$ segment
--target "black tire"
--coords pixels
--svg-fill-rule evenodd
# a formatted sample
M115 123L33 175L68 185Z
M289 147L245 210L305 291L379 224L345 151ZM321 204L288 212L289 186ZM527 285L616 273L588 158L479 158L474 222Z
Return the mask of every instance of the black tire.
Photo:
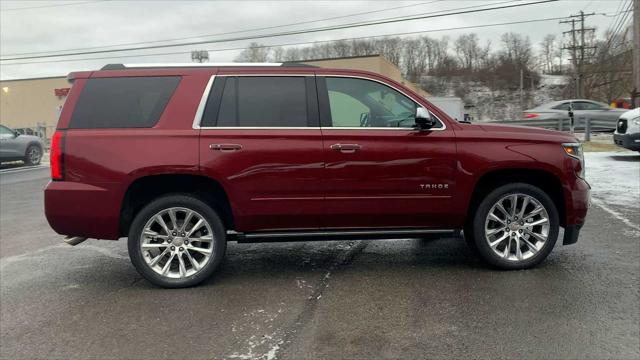
M481 202L473 218L473 239L479 255L485 261L491 265L500 269L513 270L530 268L537 265L547 257L554 247L558 237L559 229L559 216L555 204L547 194L539 188L525 183L513 183L499 187L488 194ZM509 194L523 194L531 196L541 204L546 210L549 217L549 226L548 237L541 249L534 255L527 259L515 261L511 261L498 256L491 248L488 243L485 233L485 221L491 209L496 202Z
M24 164L30 166L34 166L40 164L42 157L42 150L39 146L35 145L29 145L26 150L24 159L23 160Z
M182 288L197 285L211 276L221 263L226 251L226 230L218 214L206 203L189 194L171 194L157 198L144 207L136 216L130 227L128 242L128 250L131 261L138 272L147 280L157 286L168 288ZM161 211L173 207L181 207L196 211L208 222L213 233L213 253L208 262L197 272L190 276L176 279L163 276L155 272L146 262L140 245L142 232L149 219Z

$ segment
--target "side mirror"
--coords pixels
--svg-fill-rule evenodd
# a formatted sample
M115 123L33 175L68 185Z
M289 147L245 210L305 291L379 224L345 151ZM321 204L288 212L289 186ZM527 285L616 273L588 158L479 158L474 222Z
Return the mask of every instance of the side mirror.
M428 130L432 128L436 125L436 119L432 118L428 110L419 106L416 110L415 121L415 128L421 131Z
M16 137L20 136L20 133L16 131L13 131L14 137L14 138L18 138Z

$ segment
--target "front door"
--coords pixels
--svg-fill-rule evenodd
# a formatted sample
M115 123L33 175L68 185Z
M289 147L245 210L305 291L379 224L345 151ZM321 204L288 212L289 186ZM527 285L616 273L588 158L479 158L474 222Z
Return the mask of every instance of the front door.
M283 229L319 229L322 214L323 190L320 182L323 172L322 143L318 120L317 99L314 76L223 76L217 75L214 81L202 120L199 145L201 170L208 176L219 181L228 195L234 216L236 230L242 232Z
M25 155L19 151L20 147L19 142L15 139L17 138L16 134L10 129L4 126L0 125L0 159L11 159L18 158Z
M455 190L454 172L456 165L456 155L453 129L449 129L441 122L430 131L418 131L414 128L417 103L408 96L376 79L325 76L317 78L321 109L320 109L325 158L326 206L323 228L390 228L413 227L447 227L454 224L452 195Z

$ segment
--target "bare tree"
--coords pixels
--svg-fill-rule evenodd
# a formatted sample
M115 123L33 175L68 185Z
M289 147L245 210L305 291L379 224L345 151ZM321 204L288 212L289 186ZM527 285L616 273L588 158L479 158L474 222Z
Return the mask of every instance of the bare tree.
M430 38L425 36L422 39L425 49L426 64L428 72L431 73L442 67L441 66L445 63L450 64L449 54L448 56L449 41L448 37L443 37L439 40Z
M295 61L302 60L300 48L287 48L284 54L284 58L282 58L286 61Z
M269 49L265 46L256 42L252 42L249 47L241 52L233 61L240 62L264 62L268 61L269 53Z
M388 38L384 38L376 42L376 48L378 49L378 53L384 56L389 61L399 67L401 63L402 47L402 40L397 37L390 37Z
M518 67L526 69L528 70L532 63L532 51L530 39L519 34L509 32L502 35L501 39L503 44L503 48L501 56L504 62L509 62Z
M543 71L546 73L552 73L557 50L556 47L556 35L550 34L545 36L540 44L540 57L542 61L543 67Z
M271 49L271 57L274 62L281 62L285 61L285 50L283 47L279 46Z
M456 54L461 64L462 68L470 72L479 67L479 58L482 50L479 44L479 40L475 32L470 34L464 34L458 37L454 43Z

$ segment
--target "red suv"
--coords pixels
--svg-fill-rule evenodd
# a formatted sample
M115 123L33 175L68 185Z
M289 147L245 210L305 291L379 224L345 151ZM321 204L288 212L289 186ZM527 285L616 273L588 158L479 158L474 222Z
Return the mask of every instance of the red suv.
M224 256L227 241L250 242L358 238L389 238L460 234L490 264L501 269L523 269L539 264L551 251L563 226L565 244L575 243L589 207L590 187L584 179L584 162L579 141L565 133L531 128L457 122L411 90L386 77L363 71L319 68L288 63L244 65L108 65L99 71L71 73L69 77L73 84L52 140L51 161L52 180L45 189L45 212L51 227L74 245L88 238L113 239L128 237L129 256L137 270L152 283L169 288L197 285L215 271Z

